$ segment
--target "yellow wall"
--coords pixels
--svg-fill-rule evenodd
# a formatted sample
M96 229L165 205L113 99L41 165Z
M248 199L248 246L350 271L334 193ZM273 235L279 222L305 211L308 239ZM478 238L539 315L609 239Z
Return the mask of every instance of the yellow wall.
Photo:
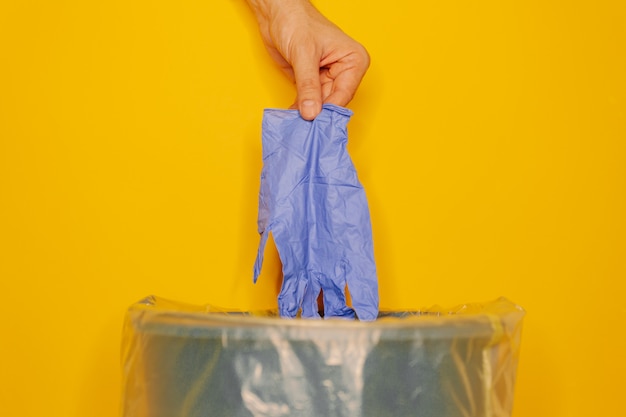
M292 102L294 90L267 58L244 0L60 2L2 0L0 10L0 416L111 417L118 413L120 384L119 349L123 314L128 306L149 293L180 301L248 309L274 306L278 284L278 264L272 255L258 286L251 284L252 263L257 250L256 207L260 168L260 125L263 107L285 107ZM373 63L351 108L356 112L349 126L350 150L370 201L383 307L400 309L492 300L502 294L526 308L514 417L623 416L626 334L626 14L623 0L525 0L427 1L317 0L318 7L369 49Z

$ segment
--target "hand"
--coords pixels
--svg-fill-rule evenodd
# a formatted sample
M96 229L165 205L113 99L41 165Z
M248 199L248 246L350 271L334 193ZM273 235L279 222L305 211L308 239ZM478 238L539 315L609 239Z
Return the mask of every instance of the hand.
M308 0L247 0L256 15L263 40L269 53L291 80L296 84L297 96L292 108L297 108L304 119L312 120L319 114L323 103L330 103L345 107L352 99L369 66L370 58L365 48L324 17Z

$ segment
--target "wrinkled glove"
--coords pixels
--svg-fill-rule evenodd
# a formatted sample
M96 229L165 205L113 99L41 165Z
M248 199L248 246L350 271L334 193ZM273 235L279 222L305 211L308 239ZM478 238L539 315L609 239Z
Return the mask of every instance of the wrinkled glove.
M263 151L263 164L259 201L258 228L261 238L254 270L255 283L261 270L266 242L271 232L282 263L283 283L278 299L279 312L282 317L295 318L300 308L302 317L319 318L317 299L323 289L324 317L355 318L366 321L376 320L378 313L378 289L369 211L365 193L346 149L347 139L347 124L353 112L343 107L327 104L313 122L302 119L297 110L265 109L262 135ZM346 283L350 292L354 310L347 306L345 292Z

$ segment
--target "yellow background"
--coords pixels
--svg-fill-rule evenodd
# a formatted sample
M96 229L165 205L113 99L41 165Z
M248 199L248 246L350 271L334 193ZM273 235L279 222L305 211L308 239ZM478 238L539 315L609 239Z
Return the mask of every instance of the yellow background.
M183 302L247 309L273 307L280 277L275 254L271 254L259 284L253 287L251 274L258 241L256 230L257 195L261 165L260 127L263 107L286 107L293 101L294 89L265 54L254 21L243 0L58 2L1 0L0 15L0 416L108 417L118 415L121 370L118 358L124 309L149 293ZM373 63L351 107L356 112L349 125L349 148L370 202L382 307L400 309L490 300L503 295L526 308L514 417L623 416L626 340L626 17L624 1L528 0L425 1L319 0L315 2L326 15L368 48Z

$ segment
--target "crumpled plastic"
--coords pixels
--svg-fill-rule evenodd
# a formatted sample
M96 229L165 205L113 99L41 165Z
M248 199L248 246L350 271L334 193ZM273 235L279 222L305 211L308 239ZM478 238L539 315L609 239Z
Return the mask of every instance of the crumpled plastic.
M294 318L301 312L302 317L319 318L317 298L323 292L324 318L336 317L355 318L364 321L376 320L378 313L378 284L374 258L370 216L365 192L357 177L356 171L346 149L347 139L347 124L352 114L351 110L327 103L313 122L302 119L297 110L265 109L262 132L263 154L263 166L259 199L258 229L261 236L257 257L254 267L254 281L256 282L261 270L266 243L271 232L282 263L283 283L278 298L279 314L283 317ZM347 307L345 291L346 283L350 292L353 308Z
M190 305L151 296L132 305L126 312L122 346L122 417L200 417L213 416L236 417L458 417L512 417L524 311L521 307L503 298L485 303L466 304L450 308L435 307L411 311L381 311L378 320L366 323L350 320L320 321L279 319L276 311L238 312L221 309L211 305Z

